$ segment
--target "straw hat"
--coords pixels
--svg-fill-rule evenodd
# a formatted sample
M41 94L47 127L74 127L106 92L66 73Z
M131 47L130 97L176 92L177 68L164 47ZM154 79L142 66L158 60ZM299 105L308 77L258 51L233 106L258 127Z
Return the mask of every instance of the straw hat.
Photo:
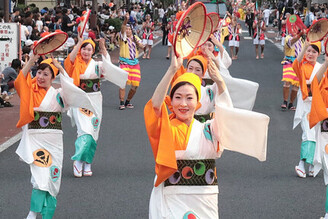
M204 31L200 41L198 44L198 46L201 46L207 41L214 30L212 21L210 16L208 15L206 15L206 23Z
M220 18L218 14L219 13L212 12L207 14L211 19L212 23L213 28L212 26L213 31L211 32L214 32L218 26L219 24Z
M201 40L204 41L202 38L206 38L205 42L208 37L203 34L206 27L207 20L206 13L206 9L203 3L199 2L196 2L189 7L188 10L184 11L179 20L176 26L176 31L173 37L173 45L174 51L177 56L181 55L183 58L187 56L191 53L198 47Z
M307 32L307 38L310 43L318 41L320 41L327 35L328 31L328 21L326 18L322 18L314 23L310 26Z
M56 31L51 33L47 32L44 32L42 35L41 34L42 38L34 44L33 53L39 55L44 55L52 52L56 50L63 45L66 41L68 37L68 34L60 30L56 30Z

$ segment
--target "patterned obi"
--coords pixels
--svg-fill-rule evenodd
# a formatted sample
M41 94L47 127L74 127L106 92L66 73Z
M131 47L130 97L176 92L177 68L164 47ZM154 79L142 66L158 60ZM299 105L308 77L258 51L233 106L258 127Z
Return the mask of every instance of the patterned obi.
M100 91L100 79L98 78L94 79L80 79L80 83L79 87L84 91L87 93L97 92Z
M194 118L200 122L203 123L207 121L207 120L211 120L213 117L214 113L209 113L211 114L198 115L194 115Z
M321 132L328 132L328 119L324 119L326 120L321 121Z
M217 179L215 161L214 159L202 159L198 160L177 160L178 170L164 182L164 186L202 186L217 185Z
M62 116L61 112L48 112L38 111L34 111L34 120L28 124L28 128L31 129L57 129L61 130L62 128L61 126Z

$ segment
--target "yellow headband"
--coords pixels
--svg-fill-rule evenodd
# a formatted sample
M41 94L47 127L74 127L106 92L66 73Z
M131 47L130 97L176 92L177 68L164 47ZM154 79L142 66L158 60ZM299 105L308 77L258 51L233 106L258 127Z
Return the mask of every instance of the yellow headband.
M91 39L86 39L88 40L84 40L82 43L82 45L86 43L90 43L92 45L94 52L95 50L95 44L93 40ZM81 48L80 47L80 49L81 49Z
M173 82L171 90L179 83L182 82L187 82L191 84L196 88L198 95L198 101L200 101L201 95L201 82L199 78L196 74L190 73L185 73L180 76Z
M311 45L314 45L318 47L319 51L319 56L321 52L321 41L316 41L318 42L311 43Z
M45 63L49 65L53 71L54 73L54 78L57 76L58 72L58 68L57 68L53 65L52 60L53 59L49 58L44 60L40 63L42 64Z

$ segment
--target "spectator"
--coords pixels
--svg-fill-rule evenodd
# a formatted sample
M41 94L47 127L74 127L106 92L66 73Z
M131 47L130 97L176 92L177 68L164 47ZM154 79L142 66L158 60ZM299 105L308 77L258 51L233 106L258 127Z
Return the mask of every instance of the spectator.
M20 14L20 12L19 7L18 9L17 7L13 9L13 13L11 15L11 20L13 23L16 19L16 17L17 19Z
M25 40L26 42L28 35L29 37L29 32L27 28L24 24L24 19L21 19L20 21L21 25L20 32L21 40L22 48L25 44Z
M35 23L36 21L36 26L38 31L41 32L43 28L43 23L41 19L41 15L42 14L38 13L34 16Z
M68 14L69 16L70 11L68 11L65 7L62 12L63 12L62 27L62 29L64 32L73 31L73 26L75 25L75 21L73 21L69 18Z
M269 24L269 19L271 12L271 11L267 6L266 8L263 12L264 16L264 21L267 28Z
M14 59L13 61L12 59L11 67L8 67L4 69L0 75L1 81L2 98L7 99L6 97L10 95L9 89L10 90L14 88L14 82L18 75L18 74L22 67L21 66L21 61L18 59ZM3 105L2 102L1 104Z
M60 30L62 29L62 17L58 16L56 16L55 19L55 23L53 23L49 24L49 28L51 31Z

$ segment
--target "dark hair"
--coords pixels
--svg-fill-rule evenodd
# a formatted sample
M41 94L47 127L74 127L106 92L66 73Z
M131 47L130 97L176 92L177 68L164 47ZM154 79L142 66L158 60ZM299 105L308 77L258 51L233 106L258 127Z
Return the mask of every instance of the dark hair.
M200 60L196 59L192 59L187 63L187 67L191 61L195 61L200 64L201 67L204 74L204 68L203 64Z
M11 67L15 69L15 70L23 68L21 66L21 61L18 59L13 59L11 65Z
M186 81L183 81L178 83L171 89L170 96L170 98L173 99L173 96L177 89L182 86L187 85L191 85L194 89L196 93L197 99L198 102L199 98L198 92L195 86L192 84Z
M41 63L37 68L37 72L39 70L46 70L44 69L49 68L51 72L52 76L52 78L56 78L55 77L53 70L49 64L45 63Z
M313 44L309 45L315 50L316 50L316 53L317 51L320 55L320 52L318 46L317 46Z

